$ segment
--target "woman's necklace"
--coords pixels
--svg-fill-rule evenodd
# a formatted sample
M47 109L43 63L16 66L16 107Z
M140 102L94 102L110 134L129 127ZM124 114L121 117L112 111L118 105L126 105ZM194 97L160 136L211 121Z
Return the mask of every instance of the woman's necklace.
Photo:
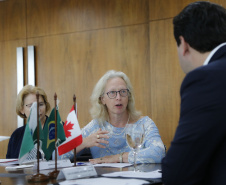
M111 135L121 135L125 130L128 123L129 123L130 116L129 114L128 120L123 130L121 131L123 132L117 133L112 130L110 131L112 132ZM111 124L110 121L109 122L108 120L109 124ZM113 128L114 128L113 124L112 127Z

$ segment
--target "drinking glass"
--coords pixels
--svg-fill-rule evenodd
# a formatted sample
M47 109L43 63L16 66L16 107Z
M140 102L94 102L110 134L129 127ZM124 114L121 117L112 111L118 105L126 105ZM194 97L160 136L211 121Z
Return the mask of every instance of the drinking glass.
M134 171L137 171L136 167L137 167L136 163L137 153L140 147L142 146L144 138L144 128L143 124L127 124L125 132L126 136L126 140L129 147L133 150L134 156Z

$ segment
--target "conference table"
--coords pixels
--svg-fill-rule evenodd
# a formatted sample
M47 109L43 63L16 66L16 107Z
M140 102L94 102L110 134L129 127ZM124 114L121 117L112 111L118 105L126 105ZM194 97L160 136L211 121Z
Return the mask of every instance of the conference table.
M47 182L32 183L28 182L28 178L32 176L31 175L36 173L38 171L31 168L19 169L15 171L6 171L5 168L7 166L2 166L0 163L0 177L1 185L47 185L56 184L56 185L61 182L62 182L62 180L60 181L54 180L50 180ZM125 171L133 171L133 166L129 166L129 167L118 168L106 167L95 167L95 169L97 173L98 176L94 177L89 177L92 178L97 178L101 176L103 174L114 172ZM140 171L149 172L154 171L160 169L161 169L161 164L142 164L137 166ZM147 180L151 183L148 184L157 184L162 185L161 179L157 178L159 179L149 179ZM40 173L47 174L49 173L46 173L50 170L41 170Z

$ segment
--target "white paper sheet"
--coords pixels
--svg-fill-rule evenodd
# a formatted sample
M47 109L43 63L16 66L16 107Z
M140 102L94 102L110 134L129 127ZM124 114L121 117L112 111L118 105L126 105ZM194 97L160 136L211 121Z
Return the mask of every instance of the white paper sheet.
M156 178L162 178L162 172L161 174L160 170L154 170L156 171L146 172L141 172L127 171L115 172L104 174L102 174L102 176L107 177L122 177L137 178L147 179Z
M133 164L127 163L103 163L101 164L96 164L93 166L98 167L112 167L121 168L130 166Z
M101 178L97 178L79 179L75 180L65 181L58 183L61 185L93 185L117 185L115 184L124 185L136 185L149 184L149 182L144 180L134 179L125 179L109 178L99 177Z
M19 164L18 159L0 159L0 166L6 166L15 165Z
M7 163L11 162L18 161L18 159L0 159L0 163Z
M20 165L18 166L8 166L4 169L7 171L14 171L22 169L27 168L33 167L35 165Z

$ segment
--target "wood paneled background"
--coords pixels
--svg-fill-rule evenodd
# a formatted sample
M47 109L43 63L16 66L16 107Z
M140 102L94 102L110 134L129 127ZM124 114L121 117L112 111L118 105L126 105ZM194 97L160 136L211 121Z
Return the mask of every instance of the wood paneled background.
M101 76L108 70L113 69L125 72L130 78L135 90L136 107L145 115L151 117L158 127L164 143L168 149L175 132L179 117L180 100L179 93L180 85L185 75L180 68L177 56L176 45L173 34L172 18L184 7L193 0L83 0L6 0L0 2L0 109L0 135L9 137L17 127L17 116L15 112L15 101L17 94L16 47L24 47L24 67L25 85L27 81L27 61L26 48L30 45L35 45L36 75L36 85L42 87L47 93L51 106L54 107L54 93L56 92L60 101L60 117L65 121L73 102L72 95L76 93L78 108L78 119L81 127L85 126L91 119L89 112L90 106L90 97L93 87ZM0 142L0 158L5 158L8 140ZM226 6L226 2L222 0L211 1Z

